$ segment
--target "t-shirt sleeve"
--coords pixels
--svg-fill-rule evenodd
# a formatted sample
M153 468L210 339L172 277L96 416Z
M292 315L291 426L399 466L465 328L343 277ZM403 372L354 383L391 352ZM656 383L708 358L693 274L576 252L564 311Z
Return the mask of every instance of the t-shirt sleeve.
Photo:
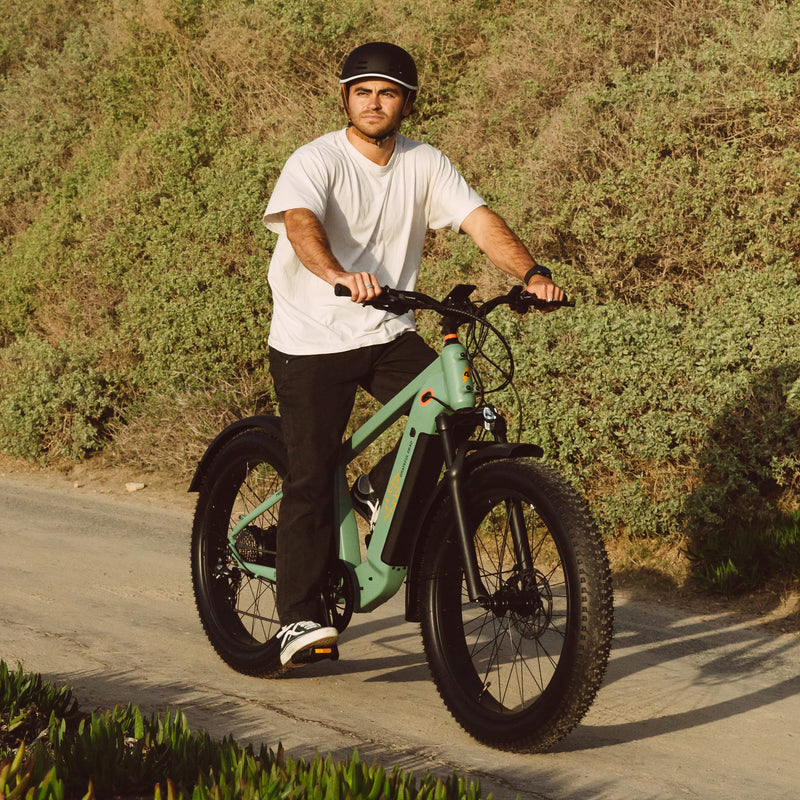
M445 155L437 151L438 160L431 183L428 206L428 227L434 229L447 227L459 233L461 224L472 211L486 203L470 186Z
M306 147L301 147L288 158L275 185L263 217L263 223L271 231L278 234L285 234L284 212L294 208L305 208L311 211L321 220L325 218L328 180L325 170L314 152Z

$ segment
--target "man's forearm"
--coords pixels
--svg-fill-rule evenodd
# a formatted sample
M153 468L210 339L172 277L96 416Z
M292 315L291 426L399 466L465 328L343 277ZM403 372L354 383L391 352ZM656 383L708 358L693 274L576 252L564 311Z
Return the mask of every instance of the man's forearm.
M499 268L521 281L530 268L535 265L535 261L525 245L500 216L483 205L471 213L462 224L462 230L470 236L485 255Z
M554 284L550 278L537 273L535 260L527 248L501 217L483 205L475 210L462 222L461 229L471 237L486 256L499 268L525 284L528 291L543 299L552 300L563 300L565 295L562 289Z
M347 287L350 291L351 301L361 303L373 299L382 291L375 274L365 272L347 272L333 254L326 232L317 217L309 209L299 208L289 210L284 213L284 221L289 240L299 260L313 274L332 285L339 283Z
M305 267L320 278L331 284L335 283L337 278L345 271L334 256L326 233L322 225L314 214L310 210L302 208L288 210L284 214L284 221L288 238L298 258Z

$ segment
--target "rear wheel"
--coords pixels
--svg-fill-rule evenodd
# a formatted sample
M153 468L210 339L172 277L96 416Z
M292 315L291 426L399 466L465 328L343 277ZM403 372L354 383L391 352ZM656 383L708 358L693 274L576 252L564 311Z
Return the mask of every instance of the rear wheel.
M255 428L244 431L227 442L209 465L200 487L194 521L191 550L192 577L196 603L204 629L214 649L231 667L246 674L266 676L281 673L278 642L274 637L280 627L276 607L276 584L241 569L231 554L228 542L229 533L243 515L248 513L281 488L287 464L284 446L277 432ZM253 521L239 534L235 544L242 559L250 563L274 566L277 535L278 503Z
M492 600L484 607L468 599L452 509L448 501L439 511L425 537L422 567L422 631L428 663L441 697L457 721L476 739L498 748L531 752L543 751L565 736L584 716L599 689L609 656L612 632L613 601L609 566L604 545L586 504L563 479L547 467L527 459L506 459L479 466L469 475L466 495L481 579ZM516 525L522 535L515 537L512 532Z

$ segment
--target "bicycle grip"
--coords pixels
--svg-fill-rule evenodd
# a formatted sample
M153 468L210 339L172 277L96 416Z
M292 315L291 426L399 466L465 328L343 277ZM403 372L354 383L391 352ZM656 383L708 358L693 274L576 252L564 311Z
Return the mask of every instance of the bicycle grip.
M338 283L334 285L334 295L341 297L348 297L352 296L351 290L347 286Z
M523 290L519 297L530 304L530 305L538 310L553 310L562 307L574 307L576 303L565 296L563 300L557 300L549 301L536 295Z

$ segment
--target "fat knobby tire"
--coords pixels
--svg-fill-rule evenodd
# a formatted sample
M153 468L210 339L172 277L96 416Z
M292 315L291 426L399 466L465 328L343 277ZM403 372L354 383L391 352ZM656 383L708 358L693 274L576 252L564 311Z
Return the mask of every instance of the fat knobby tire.
M613 621L613 598L608 560L601 536L585 502L559 474L531 459L504 459L480 465L469 475L465 494L482 578L494 605L488 610L468 601L464 584L461 555L449 500L438 510L424 536L421 572L421 626L426 655L435 684L447 708L466 731L477 739L494 747L513 751L540 752L549 749L577 725L591 705L602 682L610 651ZM526 570L520 569L510 531L513 515L524 520L533 564Z
M279 676L283 671L279 657L279 645L274 637L279 625L275 602L275 584L248 574L239 569L229 552L227 535L242 513L251 510L281 487L287 464L284 446L278 435L262 428L244 430L224 444L208 466L199 489L191 542L191 565L195 601L204 630L215 651L234 669L246 674L264 677ZM264 548L263 540L276 535L277 511L276 507L260 517L246 530L254 552Z

